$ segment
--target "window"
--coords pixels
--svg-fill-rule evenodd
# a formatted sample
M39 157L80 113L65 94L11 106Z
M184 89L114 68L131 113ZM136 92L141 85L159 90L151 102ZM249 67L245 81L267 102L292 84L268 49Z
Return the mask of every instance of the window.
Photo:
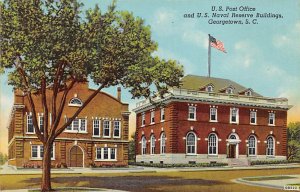
M145 113L142 113L142 121L141 126L145 126Z
M78 118L74 119L70 125L66 128L66 132L82 133L86 133L87 131L87 120L83 118ZM66 118L65 120L67 123L68 119L68 118Z
M152 135L150 141L150 154L155 154L155 137L156 136Z
M196 120L196 107L192 106L189 106L188 110L189 110L188 116L188 120Z
M117 158L117 152L116 154L117 149L115 148L110 148L106 147L102 148L98 147L96 149L96 160L102 160L107 161L116 160Z
M141 146L142 144L141 148L142 152L141 150L142 155L146 154L146 139L144 135L142 138Z
M93 121L93 136L100 137L100 120L96 119L94 120Z
M165 154L166 150L166 137L165 133L162 133L161 136L160 141L160 145L161 147L160 152L161 154Z
M270 135L267 139L267 156L274 156L274 138L271 136Z
M151 115L150 113L151 117L150 116L151 120L150 123L153 124L155 123L155 111L151 111Z
M31 112L28 116L27 114L27 133L35 133L34 127L33 124L32 116Z
M270 114L269 112L269 125L275 125L275 113L271 112Z
M186 138L186 150L187 154L196 154L196 137L194 133L188 133L188 134Z
M231 108L230 111L230 123L238 123L239 119L238 118L238 109L236 108Z
M229 94L233 94L233 88L230 87L226 89L226 93Z
M104 120L103 123L103 136L106 137L110 137L110 121Z
M252 91L249 90L245 92L245 95L248 96L252 96Z
M114 135L113 136L117 138L120 138L120 121L114 121Z
M230 139L237 139L236 136L237 135L231 134L229 138Z
M256 124L256 120L257 112L255 111L250 111L250 124Z
M248 140L248 155L251 156L255 156L256 154L256 140L255 136L251 135Z
M211 108L210 109L210 121L216 122L217 120L217 108L213 107Z
M43 115L39 115L39 127L41 132L43 133L44 131L44 116Z
M31 145L31 158L34 159L42 159L43 157L44 150L43 149L43 145ZM53 146L51 148L51 159L54 159L55 151L54 149L56 148Z
M218 143L217 141L218 139L216 134L213 133L209 135L208 140L208 154L211 155L217 155L218 153L217 149Z
M69 103L69 106L82 106L82 101L78 98L72 98Z
M209 92L213 92L213 86L209 85L208 87L207 85L206 91Z
M165 119L165 109L163 108L161 108L161 121L164 121Z

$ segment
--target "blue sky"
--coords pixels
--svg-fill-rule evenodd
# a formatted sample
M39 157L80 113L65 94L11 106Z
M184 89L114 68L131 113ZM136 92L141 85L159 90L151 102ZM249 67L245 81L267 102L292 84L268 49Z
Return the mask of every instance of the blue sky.
M183 0L121 0L117 2L117 10L127 10L131 12L135 15L144 19L146 24L151 26L152 37L159 45L158 51L154 54L166 59L176 59L184 66L185 74L203 75L207 76L207 42L209 33L225 44L227 55L215 49L212 49L212 76L230 79L252 89L265 96L274 97L288 97L289 103L295 106L289 112L289 121L300 121L300 40L299 36L300 32L300 1L296 0L284 1L277 0L253 1L223 1L191 0L187 1ZM283 19L258 19L259 24L253 25L216 25L208 24L207 19L191 18L184 18L183 14L190 13L206 12L211 14L211 6L235 7L248 6L256 9L255 13L278 13L282 15ZM5 133L5 126L12 103L12 89L7 84L6 75L1 75L0 80L0 102L1 111L0 118L0 134ZM84 9L90 8L94 7L97 2L104 11L111 1L103 0L94 0L82 1L85 5ZM123 101L130 103L130 108L133 108L136 101L130 99L131 97L127 91L123 91ZM116 87L105 90L113 95L116 95ZM251 13L253 12L239 12L242 13Z

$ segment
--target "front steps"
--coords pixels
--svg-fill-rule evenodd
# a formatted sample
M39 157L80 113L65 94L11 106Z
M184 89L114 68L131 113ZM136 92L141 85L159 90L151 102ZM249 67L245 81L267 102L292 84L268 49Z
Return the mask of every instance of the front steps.
M250 161L247 159L243 159L229 158L228 161L228 165L234 167L241 167L250 166Z

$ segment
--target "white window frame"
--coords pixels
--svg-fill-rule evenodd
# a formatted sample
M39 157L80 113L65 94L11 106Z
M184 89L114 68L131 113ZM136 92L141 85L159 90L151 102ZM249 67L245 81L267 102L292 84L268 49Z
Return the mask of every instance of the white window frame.
M272 157L275 156L275 138L273 136L269 136L267 137L266 146L266 156ZM269 139L272 139L272 148L270 148L271 144L269 143ZM270 153L271 152L273 153Z
M233 93L233 88L232 87L228 87L226 90L226 94L233 94L234 92Z
M78 107L82 106L83 102L82 103L81 99L75 97L73 98L69 101L68 106L73 106ZM71 103L75 100L76 100L80 102L79 104L75 103Z
M213 92L214 90L214 89L212 85L208 85L206 88L206 91L209 92Z
M117 148L109 147L96 147L95 150L96 155L95 156L95 161L117 161ZM104 158L104 153L107 149L107 158ZM113 151L114 151L115 157L116 158L111 158L112 152ZM100 158L98 158L99 152L100 154Z
M111 136L111 122L108 120L103 120L103 138L110 138ZM108 136L107 134L106 136L105 133L106 128L109 132ZM108 130L107 127L105 125L106 122L108 122Z
M188 132L186 136L186 154L189 155L196 155L197 153L197 137L195 133L193 132ZM188 143L191 142L193 141L189 141L189 137L190 133L192 135L194 135L194 145ZM189 147L193 147L191 149L191 151L195 151L193 152L189 152Z
M113 121L113 127L114 125L113 130L113 138L121 138L121 121ZM119 136L117 136L116 137L115 132L117 126L119 130ZM118 126L115 125L118 124Z
M42 134L43 134L45 128L44 125L45 125L44 122L44 115L43 114L39 114L38 119L39 127ZM43 129L41 129L41 124L43 127Z
M256 156L257 152L257 141L256 136L252 135L250 135L248 139L248 156ZM253 152L254 150L254 154L250 154L251 148ZM254 141L251 139L254 138Z
M218 122L217 115L217 108L215 107L211 107L210 110L210 122ZM212 115L214 114L212 114L214 110L215 114L215 120L212 119Z
M165 154L166 152L166 135L164 132L161 134L160 141L160 154Z
M147 145L147 141L145 136L143 136L141 140L141 155L145 155L146 153Z
M164 122L165 120L165 108L161 108L160 112L160 116L161 122Z
M188 106L188 120L192 121L196 121L196 116L197 110L196 106ZM194 118L191 118L192 113L194 116Z
M256 125L257 123L257 111L250 111L250 124L252 125ZM251 121L253 117L254 119L254 123L252 122ZM251 115L254 114L254 116Z
M239 109L237 108L230 108L230 123L233 124L238 124L239 122ZM236 110L236 121L232 121L233 113L234 110Z
M141 115L141 126L144 127L146 122L145 119L145 114L144 111Z
M27 125L26 134L35 134L35 128L33 124L33 117L31 111L28 115L27 113L26 123ZM29 131L29 124L33 125L32 126L33 131L31 131L33 132Z
M275 126L275 113L274 112L270 112L269 114L268 123L269 126ZM273 119L273 123L271 125L270 121L271 123L271 119Z
M101 137L101 120L97 119L93 119L93 137ZM96 126L98 126L99 132L99 134L97 135L95 134L95 130Z
M150 138L150 154L153 155L155 154L155 136L152 134Z
M252 95L252 91L249 90L245 92L245 96L251 97Z
M218 137L215 133L211 133L210 135L209 133L208 140L208 155L218 155ZM210 152L210 148L212 148L212 152ZM215 154L213 151L215 148Z
M44 152L43 147L44 149L43 145L37 144L33 144L32 143L31 148L30 160L42 160L43 158L43 154ZM51 160L55 160L55 144L53 144L52 149L52 154L50 155L54 155L51 158ZM33 147L37 147L37 157L33 157Z
M150 112L150 124L155 124L155 111L154 110Z
M87 133L87 118L75 118L72 122L64 131L64 132L71 133ZM74 129L75 126L74 125L77 120L78 122L78 129ZM85 129L83 130L81 130L81 126L83 125L82 121L84 121L84 125ZM69 119L67 118L64 120L66 121ZM68 129L69 128L71 129Z

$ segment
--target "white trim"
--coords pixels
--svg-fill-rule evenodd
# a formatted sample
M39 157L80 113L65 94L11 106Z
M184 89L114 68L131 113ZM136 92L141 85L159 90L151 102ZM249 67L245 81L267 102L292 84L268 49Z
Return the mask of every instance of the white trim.
M111 121L107 120L103 120L103 138L110 138L111 136ZM105 125L104 124L105 122L109 122L108 123L109 128L108 126L109 134L108 136L106 135L105 134Z
M196 118L197 110L196 106L188 106L188 120L191 121L196 121L197 117ZM194 118L190 118L190 114L194 114ZM193 109L193 112L190 112L190 109Z
M210 107L210 111L209 114L210 118L210 122L218 122L218 119L217 116L218 118L217 113L217 108L215 107ZM215 111L215 120L213 120L211 119L212 115L212 109L216 110Z
M165 132L162 132L159 141L160 139L160 154L162 155L166 153L166 136ZM164 136L164 140L163 141L162 136ZM164 145L162 145L162 142L164 142ZM163 148L164 146L164 150L162 150Z
M96 137L100 138L101 136L101 120L97 118L95 119L93 119L93 129L92 133L93 133L92 137ZM95 130L94 132L95 126L95 121L98 121L99 129L99 134L97 135L95 135Z
M187 133L186 136L185 144L186 146L186 155L197 155L197 135L192 131L191 131ZM193 134L195 138L194 143L195 152L193 153L188 153L188 143L187 145L188 140L188 136L189 134Z
M216 133L210 133L208 136L208 145L207 143L208 149L207 153L210 157L210 155L218 155L218 137ZM216 136L215 137L216 153L211 153L209 152L210 144L210 140L209 140L212 135Z
M268 122L268 126L275 126L275 121L276 117L275 119L275 113L273 112L269 112ZM271 116L273 113L273 124L270 124Z
M233 107L231 107L230 110L230 124L239 124L239 108ZM236 110L236 121L232 121L232 117L233 113L232 115L233 110Z
M257 139L255 135L251 134L248 138L248 146L247 153L249 157L252 157L257 155ZM249 148L250 143L249 140L250 142L250 137L253 137L254 139L254 146L255 144L254 150L255 154L250 154L249 152L250 146Z
M147 151L147 141L145 136L142 136L141 143L141 155L145 155Z
M150 113L150 125L155 124L155 112L153 109Z
M106 147L96 147L95 150L95 161L117 161L117 148L115 147L110 147L104 146ZM108 158L106 159L104 159L104 149L107 148L107 152ZM115 158L113 159L111 159L111 154L113 148L115 153ZM98 150L96 149L100 149L101 153L100 155L100 159L96 157L98 156Z
M165 121L165 112L165 108L161 108L160 113L160 121L163 122ZM162 118L163 116L164 118Z
M155 150L156 146L155 142L155 138L154 134L151 134L150 141L150 153L151 155L155 154Z
M83 104L82 100L76 97L72 97L74 98L71 98L68 104L68 106L81 107ZM70 103L75 100L77 100L81 103L80 104L76 104Z
M266 143L265 141L266 145L266 156L269 157L274 157L276 153L275 154L276 150L275 152L276 147L275 149L276 144L275 146L276 141L275 143L275 138L271 135L270 134L267 138ZM268 139L271 138L272 138L273 142L273 154L272 155L268 155Z
M113 122L113 138L121 138L121 132L122 134L121 129L121 121L113 121L112 124ZM115 136L115 123L117 123L118 122L119 126L119 136Z
M250 111L250 125L257 125L257 111ZM251 114L254 113L255 114L254 117L255 122L253 124L251 121Z
M141 121L141 127L144 127L146 122L145 119L145 115L144 111L141 115L141 119L142 123Z

